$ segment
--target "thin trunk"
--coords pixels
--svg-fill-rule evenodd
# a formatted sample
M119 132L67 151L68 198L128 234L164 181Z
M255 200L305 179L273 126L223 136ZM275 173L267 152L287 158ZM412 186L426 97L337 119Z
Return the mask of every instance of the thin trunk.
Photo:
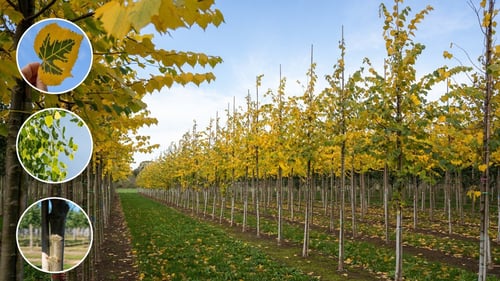
M497 235L496 242L499 243L500 243L500 167L497 167L496 187L497 199L497 220L498 218L497 227Z
M197 217L199 215L200 207L199 202L200 204L199 199L199 192L201 191L197 190L196 191L196 213Z
M479 267L478 280L482 281L486 280L488 267L491 267L490 255L489 238L488 229L489 231L489 176L490 154L489 145L490 147L491 121L491 100L493 93L493 89L494 83L492 74L489 68L492 62L493 53L492 52L493 38L494 30L493 21L495 9L495 0L489 0L486 13L490 15L489 21L486 23L485 32L485 57L484 55L486 89L485 93L483 109L484 110L483 129L482 158L482 164L484 167L481 177L480 213L481 217L480 224L480 250Z
M245 181L243 198L244 202L243 211L243 217L242 228L242 232L245 232L246 230L247 221L248 207L248 184L249 186L248 177L248 167L246 167L245 177Z
M311 160L308 160L307 165L307 173L305 191L305 210L304 229L303 242L302 257L306 257L308 256L309 248L309 238L310 216L310 211L312 207L311 204L312 196L311 191L312 187L311 180Z
M213 188L213 192L214 194L213 199L212 212L211 217L212 215L212 220L215 220L216 205L217 197L217 188Z
M417 229L418 223L418 210L417 212L418 206L418 196L419 192L418 191L418 180L416 176L414 176L413 191L413 228L416 229Z
M29 247L31 251L33 248L33 226L30 222L29 227Z
M236 187L234 179L234 170L233 173L233 178L231 190L231 203L230 220L230 226L233 226L234 222L234 218L235 206Z
M206 188L205 187L203 191L204 197L204 204L203 213L203 217L205 217L207 212L208 198L208 189Z
M397 202L396 219L396 265L395 280L402 280L402 258L403 254L402 239L402 217L403 219L401 202Z
M389 196L389 185L388 180L389 182L388 171L388 167L387 163L385 163L384 168L383 178L384 192L384 223L385 241L387 245L389 242L389 210L388 206Z
M351 208L351 218L352 224L351 222L352 230L352 237L356 239L356 194L355 179L355 175L354 166L352 163L351 168L351 190L350 194Z
M360 220L363 221L367 211L367 199L365 179L365 173L363 172L362 171L359 175L360 193L361 215Z
M289 176L289 184L290 200L289 204L290 208L290 220L293 221L294 221L294 185L293 172L293 168Z
M451 177L450 173L447 168L445 175L445 191L447 195L445 196L446 200L445 205L447 214L448 224L448 234L452 234L451 205Z
M435 195L434 190L434 185L429 185L429 219L432 221L434 221L434 209L435 203L434 199Z
M345 141L342 141L341 148L341 166L340 177L341 175L340 182L340 200L341 202L339 212L339 242L338 265L338 271L344 271L344 232L344 223L345 201Z
M278 211L278 228L277 241L278 245L281 245L282 239L282 229L283 225L282 218L283 209L282 204L283 189L282 176L282 170L280 165L278 168L278 183L277 181L278 187L277 197Z
M222 224L222 220L224 219L225 203L226 198L225 193L224 191L221 191L221 203L220 210L219 223Z
M462 178L462 174L461 170L458 170L455 182L456 187L457 191L457 195L459 200L458 212L459 210L460 224L462 224L463 226L464 220L464 215L463 208L464 200L463 193Z
M256 194L255 206L256 214L256 236L259 237L260 237L260 213L259 208L260 202L259 197L259 190L260 190L259 186L258 159L259 158L258 153L258 149L256 146L255 158L256 156L256 176L254 181L255 185L254 190L255 188Z
M333 167L330 171L330 202L329 219L330 223L329 224L329 228L330 232L333 232L335 228L334 221L334 206L336 205L334 199L334 176Z

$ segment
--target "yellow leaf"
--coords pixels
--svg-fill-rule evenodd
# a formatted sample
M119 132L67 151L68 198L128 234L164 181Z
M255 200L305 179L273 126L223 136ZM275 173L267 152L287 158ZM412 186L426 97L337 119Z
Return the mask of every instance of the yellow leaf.
M443 53L443 57L447 59L449 59L453 58L453 55L447 51L444 51Z
M410 98L413 103L415 106L419 106L421 103L419 99L414 95L410 95Z
M47 127L51 127L53 123L53 117L51 115L47 115L44 119L44 121Z
M479 171L481 172L485 172L487 168L487 165L486 164L482 164L478 166Z
M116 1L110 1L96 10L95 15L96 18L100 19L104 27L108 34L116 38L121 39L125 37L130 30L131 23L129 18L127 15L127 9L118 2Z
M60 111L56 111L54 115L54 119L57 120L59 120L61 116L59 112Z
M128 9L128 13L130 20L131 24L137 32L138 31L151 22L152 17L159 14L159 9L161 4L161 0L141 0L143 1L136 2L132 5L130 5Z
M38 77L47 85L60 85L64 79L72 76L71 71L77 58L80 45L83 36L69 29L61 27L55 23L51 23L42 28L37 35L34 42L34 47L35 51L42 61L41 65L38 70Z

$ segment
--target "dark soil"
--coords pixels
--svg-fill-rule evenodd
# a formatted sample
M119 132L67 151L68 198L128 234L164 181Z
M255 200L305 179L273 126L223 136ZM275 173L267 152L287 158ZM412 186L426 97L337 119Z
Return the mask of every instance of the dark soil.
M120 200L116 193L113 198L115 203L111 212L111 216L108 225L104 230L104 242L101 248L101 261L96 265L97 280L101 281L122 280L132 281L139 280L138 268L135 255L132 251L130 233L125 221Z

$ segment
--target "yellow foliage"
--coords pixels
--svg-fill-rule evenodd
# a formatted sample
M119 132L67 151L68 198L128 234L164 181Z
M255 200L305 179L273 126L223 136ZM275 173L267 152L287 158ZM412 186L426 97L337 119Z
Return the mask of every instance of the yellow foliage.
M38 77L47 85L60 85L64 79L72 76L71 71L77 59L80 45L83 36L67 28L60 27L57 23L51 23L42 28L37 35L34 41L34 47L35 51L42 60L41 66L38 69Z

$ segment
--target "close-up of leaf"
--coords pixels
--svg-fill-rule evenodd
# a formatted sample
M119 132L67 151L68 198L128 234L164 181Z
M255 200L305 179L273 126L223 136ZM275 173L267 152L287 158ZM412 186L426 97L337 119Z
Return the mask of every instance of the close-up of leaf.
M45 85L60 85L65 78L72 77L71 71L75 63L83 36L69 29L62 27L55 23L51 23L41 29L37 35L34 42L34 48L39 57L42 61L41 65L38 70L38 75Z

